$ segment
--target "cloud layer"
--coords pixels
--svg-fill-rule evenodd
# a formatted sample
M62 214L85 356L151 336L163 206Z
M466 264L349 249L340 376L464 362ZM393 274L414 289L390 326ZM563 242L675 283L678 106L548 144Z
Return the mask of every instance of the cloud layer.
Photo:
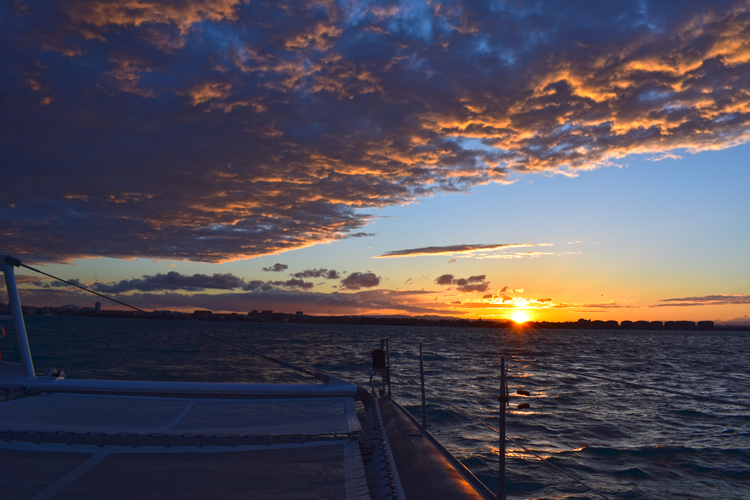
M408 257L421 256L446 255L462 254L511 248L536 246L533 244L457 244L459 245L439 246L434 246L410 249L391 251L375 257L382 258Z
M114 294L134 291L149 292L170 290L201 291L207 289L229 290L243 286L245 281L231 273L210 275L196 274L192 276L187 276L173 271L166 274L157 273L151 276L144 276L139 279L125 280L111 284L99 283L94 283L91 288L101 293ZM52 282L53 285L58 284L65 285L59 282ZM68 280L75 283L75 280Z
M750 304L750 295L744 294L717 294L715 295L707 295L696 297L688 297L664 299L660 300L658 304L653 305L652 307L690 306L719 305L727 305Z
M748 142L750 131L750 7L747 1L685 2L486 2L412 2L408 4L327 1L303 3L188 0L155 4L132 0L88 0L76 2L6 4L0 7L0 78L1 161L9 190L0 191L0 234L6 251L37 260L64 260L81 256L158 257L216 262L283 251L346 237L362 237L368 209L403 203L435 192L458 192L486 182L508 182L522 172L570 174L608 164L630 153L650 153L656 158Z
M488 290L490 282L486 281L486 275L481 275L471 276L468 278L456 278L451 274L444 274L435 279L435 283L439 285L456 285L456 290L457 290L463 293L480 292L484 292Z
M362 273L356 272L351 274L341 281L341 288L347 290L359 290L362 288L371 288L379 285L381 280L382 279L371 272Z
M293 276L297 278L316 278L335 279L339 279L340 277L339 273L335 270L330 270L320 268L322 269L311 269L300 272L294 273Z
M270 272L280 272L284 271L288 269L288 265L280 263L276 263L271 267L266 267L262 268L263 271Z
M201 293L183 294L169 291L161 293L139 292L124 297L125 301L131 305L149 310L156 309L173 309L177 310L208 309L217 311L247 312L253 309L270 309L275 311L288 312L302 310L307 314L366 314L381 313L450 315L463 313L444 310L442 303L436 304L424 301L425 297L429 296L434 292L416 291L379 290L366 290L349 293L319 293L294 289L282 289L274 288L264 289L260 288L250 291L234 291L215 294ZM65 291L49 288L41 289L24 289L20 291L22 303L26 305L60 305L73 303L79 305L93 304L98 298L77 290ZM103 305L105 309L120 307L104 301Z
M140 278L108 283L98 282L86 284L76 279L66 280L104 294L122 294L136 292L198 292L208 290L235 290L240 289L244 291L301 290L311 290L315 285L300 278L307 277L324 277L328 279L337 279L342 278L336 271L321 269L295 273L291 279L270 281L256 280L246 280L230 273L222 274L216 273L211 276L203 274L185 275L175 271L164 274L146 275ZM354 272L341 279L341 290L356 290L377 287L382 279L371 272ZM46 288L72 288L68 285L59 281L43 282L30 276L23 276L16 282ZM315 270L319 275L312 274Z

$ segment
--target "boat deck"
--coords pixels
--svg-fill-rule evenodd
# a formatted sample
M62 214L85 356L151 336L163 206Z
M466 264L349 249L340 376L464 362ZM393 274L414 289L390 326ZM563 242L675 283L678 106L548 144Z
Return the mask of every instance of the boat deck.
M46 376L37 376L31 356L13 271L21 262L9 256L1 256L0 267L4 273L21 363L0 361L0 496L3 500L94 499L228 498L338 500L432 500L438 498L489 500L495 497L391 398L379 398L371 379L378 372L390 391L388 340L384 338L370 379L372 392L343 380L270 357L252 349L244 350L311 376L323 383L273 384L68 379L55 368Z
M279 449L234 449L230 448L194 450L172 448L122 453L107 447L90 446L88 450L52 451L51 445L36 445L36 451L0 449L0 490L4 499L56 499L162 499L166 498L197 499L215 498L363 500L369 498L357 442L333 442Z
M221 498L367 500L371 499L359 444L360 426L353 397L236 399L66 394L57 393L25 397L0 404L0 490L3 499L76 499Z
M432 435L423 427L402 407L390 398L379 398L378 403L393 458L397 466L401 485L405 497L410 500L430 500L444 498L454 500L497 500L496 496L491 492L462 464L438 443Z
M256 399L239 399L160 397L53 393L18 399L0 405L0 431L19 431L122 434L213 435L298 435L345 434L358 431L360 426L354 411L354 400L350 397Z

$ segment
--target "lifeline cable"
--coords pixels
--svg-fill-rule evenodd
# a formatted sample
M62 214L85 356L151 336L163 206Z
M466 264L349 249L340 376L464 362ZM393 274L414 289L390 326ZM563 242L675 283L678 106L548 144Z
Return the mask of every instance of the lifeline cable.
M216 337L210 334L205 333L164 317L158 315L141 309L103 294L96 292L85 287L62 279L39 270L24 264L19 259L13 259L12 265L19 266L83 290L90 293L140 312L168 322L188 330L216 341L221 342L241 350L255 355L291 369L299 371L310 375L320 380L325 380L327 376L318 372L314 372L286 361L274 358L254 349L243 346L227 340Z
M610 500L606 496L599 492L582 481L549 461L541 456L525 447L513 439L506 435L505 438L509 441L518 446L528 453L534 456L544 463L549 465L595 494L606 500ZM499 434L499 430L493 427L472 415L461 408L453 404L441 397L433 391L429 390L430 394L437 398L445 404L453 408L472 420ZM411 384L417 384L409 378L398 374L397 377L402 379Z
M652 390L687 397L704 402L711 402L750 408L750 403L735 401L709 396L688 393L671 389L662 388L650 385L610 378L599 375L595 375L576 371L550 367L539 363L536 359L525 359L518 357L523 355L504 353L504 354L511 360L524 363L532 363L540 369L559 372L584 377L602 380L642 389ZM476 351L454 351L466 354L476 354Z
M537 360L531 360L518 358L512 354L509 356L517 361L534 363L538 368L581 376L596 379L603 380L637 388L657 391L691 398L699 401L708 402L712 402L743 407L750 408L750 403L735 401L709 396L697 395L671 389L667 389L639 383L614 379L598 375L593 375L576 371L550 367L548 366L539 364ZM542 337L544 341L554 346L544 335ZM534 332L539 330L532 329Z
M584 377L598 379L621 384L643 389L658 391L692 398L699 401L710 402L739 406L750 408L750 404L742 402L723 399L710 396L703 396L670 389L661 388L649 385L619 380L598 375L594 375L571 370L560 369L538 364L536 360L532 360L514 359L517 361L534 363L537 366L542 369L581 376Z

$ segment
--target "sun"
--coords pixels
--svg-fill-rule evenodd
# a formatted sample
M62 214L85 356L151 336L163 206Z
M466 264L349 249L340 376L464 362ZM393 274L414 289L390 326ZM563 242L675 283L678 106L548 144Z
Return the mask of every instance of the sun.
M529 321L529 317L527 313L524 311L516 311L511 315L511 319L516 323L520 324Z

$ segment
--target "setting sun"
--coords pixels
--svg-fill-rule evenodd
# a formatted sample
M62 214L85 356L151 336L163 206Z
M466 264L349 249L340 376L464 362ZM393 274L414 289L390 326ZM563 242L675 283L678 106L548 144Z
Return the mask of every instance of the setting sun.
M519 323L523 323L528 322L529 318L528 314L524 311L515 311L511 316L511 318L514 322Z

